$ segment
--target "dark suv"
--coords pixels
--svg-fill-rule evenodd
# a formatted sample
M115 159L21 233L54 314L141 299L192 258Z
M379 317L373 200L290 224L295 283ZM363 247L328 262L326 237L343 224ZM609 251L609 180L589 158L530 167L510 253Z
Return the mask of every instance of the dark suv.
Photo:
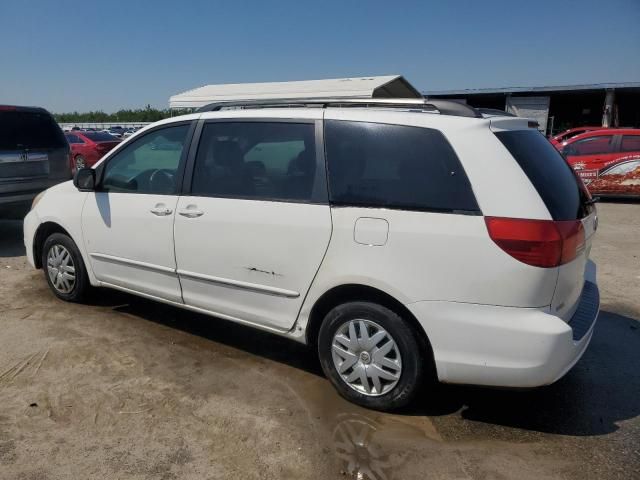
M44 109L36 107L27 107L0 105L0 217L19 216L25 213L34 197L40 192L51 186L71 178L70 159L70 148L60 128L50 114Z

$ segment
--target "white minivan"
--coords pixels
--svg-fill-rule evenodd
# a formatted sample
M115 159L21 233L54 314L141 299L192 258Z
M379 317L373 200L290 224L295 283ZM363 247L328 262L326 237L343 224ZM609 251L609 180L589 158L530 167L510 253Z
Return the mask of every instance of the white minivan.
M23 226L29 263L42 270L53 292L63 300L80 301L91 287L109 287L206 314L286 336L317 348L324 372L342 396L358 404L375 409L394 409L409 403L426 375L435 375L441 382L529 388L556 382L578 361L589 343L600 305L594 266L588 258L597 221L593 200L560 154L526 119L483 114L468 106L446 101L326 99L249 102L210 105L193 114L167 119L144 128L110 152L95 168L79 170L74 180L51 188L36 198Z

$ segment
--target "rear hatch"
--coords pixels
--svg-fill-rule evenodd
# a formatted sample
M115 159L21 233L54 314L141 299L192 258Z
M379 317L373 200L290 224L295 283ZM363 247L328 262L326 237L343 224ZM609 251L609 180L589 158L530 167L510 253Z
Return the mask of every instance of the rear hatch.
M61 130L49 113L45 109L26 107L0 106L0 184L10 184L15 185L15 190L21 190L20 186L40 180L59 179L70 179L69 160L69 147Z
M552 312L566 321L570 320L578 305L585 282L594 272L588 272L588 261L594 233L597 226L596 212L587 189L566 161L547 139L535 129L525 130L504 130L493 132L513 156L538 192L550 213L552 220L563 228L568 226L581 234L571 237L575 242L575 257L571 254L571 260L553 268L558 268L558 278L551 306Z

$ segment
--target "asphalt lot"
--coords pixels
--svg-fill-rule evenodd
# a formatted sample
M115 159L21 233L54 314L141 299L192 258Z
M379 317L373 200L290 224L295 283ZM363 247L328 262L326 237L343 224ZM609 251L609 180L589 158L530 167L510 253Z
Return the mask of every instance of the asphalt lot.
M599 265L602 307L592 344L580 363L567 376L552 386L525 392L446 386L425 393L410 410L393 415L364 410L340 399L323 375L312 352L301 345L221 320L209 318L112 291L102 291L91 306L62 303L49 292L41 271L30 270L23 253L21 222L0 221L0 479L207 479L230 478L255 479L309 478L432 479L627 479L640 477L640 204L608 203L599 205L600 227L591 255Z

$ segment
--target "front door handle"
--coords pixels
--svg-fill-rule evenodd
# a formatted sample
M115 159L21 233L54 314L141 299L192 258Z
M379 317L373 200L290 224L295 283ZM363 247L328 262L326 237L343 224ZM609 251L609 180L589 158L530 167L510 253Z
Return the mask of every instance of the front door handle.
M151 209L150 212L155 215L158 216L167 216L172 214L173 210L161 205L157 205L157 206Z

